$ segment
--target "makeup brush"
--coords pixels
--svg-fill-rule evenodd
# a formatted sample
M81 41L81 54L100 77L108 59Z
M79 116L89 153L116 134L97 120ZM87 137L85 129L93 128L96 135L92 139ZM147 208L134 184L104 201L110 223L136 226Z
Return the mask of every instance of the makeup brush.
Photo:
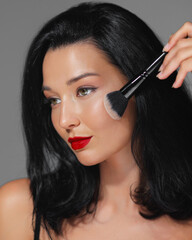
M107 94L104 99L104 104L105 108L108 113L113 119L118 120L122 117L123 113L124 113L128 103L128 101L138 88L149 75L159 68L162 63L167 52L163 52L160 56L153 61L144 71L135 78L123 86L119 91L115 91Z

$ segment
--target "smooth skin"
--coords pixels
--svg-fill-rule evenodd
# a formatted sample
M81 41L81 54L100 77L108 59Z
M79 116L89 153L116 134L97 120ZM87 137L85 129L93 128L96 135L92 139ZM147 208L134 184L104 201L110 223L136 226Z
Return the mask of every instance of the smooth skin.
M103 101L106 94L122 87L127 81L126 77L115 67L111 64L101 51L91 44L85 43L78 43L66 47L62 47L55 50L49 50L44 58L43 67L43 85L45 97L50 100L52 109L51 116L52 122L54 127L59 134L65 141L83 165L89 166L101 163L105 160L112 162L112 155L114 160L127 157L136 165L133 157L131 153L131 138L136 118L135 107L135 102L132 98L122 119L118 121L111 118L106 111L104 107ZM82 149L74 150L68 140L69 137L81 136L85 137L92 136L89 144ZM67 80L79 77L79 81L74 81L69 84ZM85 76L86 73L90 75Z
M101 52L93 46L87 45L85 43L71 46L48 52L44 62L44 85L49 86L54 92L54 96L58 99L52 101L52 118L53 124L57 131L65 140L78 129L77 136L94 135L94 140L87 145L85 150L74 151L81 163L85 165L100 163L101 175L101 190L97 213L95 218L86 217L83 222L79 223L73 228L67 221L65 224L68 240L75 240L79 239L90 240L106 239L115 240L153 240L151 239L160 240L188 240L192 239L192 221L173 221L169 217L165 216L152 221L144 220L138 213L138 207L131 200L127 190L131 184L136 184L138 180L138 170L129 151L125 150L125 146L130 146L130 138L135 119L134 104L134 98L132 98L132 102L120 124L110 119L103 110L100 98L106 93L119 87L125 80L119 71L114 66L110 66L108 62ZM32 219L33 204L29 188L29 179L19 179L8 183L0 188L0 239L13 240L33 240ZM176 88L182 85L184 78L188 72L192 71L192 23L185 23L176 33L172 35L165 49L168 53L162 65L160 79L164 79L180 66L180 68L174 86ZM105 147L99 142L103 136L111 140L110 132L106 127L104 135L97 125L90 120L94 115L94 111L87 112L87 119L82 114L91 101L95 102L95 107L104 118L103 127L109 120L110 128L115 124L121 132L128 128L125 134L127 140L119 135L116 149L111 154L105 143ZM62 85L69 79L77 75L83 70L90 70L90 66L103 77L89 77L79 81L95 81L94 84L100 84L97 90L92 92L88 90L85 92L81 90L78 94L89 94L81 98L74 94L75 86L75 82L73 86ZM66 69L67 77L63 79L62 70L56 78L52 61L55 57L61 60L66 61L73 53L76 57L71 59L71 64L76 64L77 68L69 68L70 64ZM109 69L120 79L113 86L109 84L108 79L110 73ZM88 161L90 156L95 156L94 151L101 151L101 158L95 158L93 162ZM40 239L45 240L49 239L44 230L41 229ZM74 113L63 104L67 102L76 109ZM44 91L45 97L53 97L53 91ZM89 60L86 66L86 54L92 54L92 58L88 58ZM53 71L47 70L51 65ZM57 84L53 84L53 77L53 76ZM53 233L53 239L64 239L62 238L55 238ZM63 53L68 54L66 59ZM89 51L84 51L85 46ZM75 58L82 55L82 58ZM101 60L102 64L98 65Z

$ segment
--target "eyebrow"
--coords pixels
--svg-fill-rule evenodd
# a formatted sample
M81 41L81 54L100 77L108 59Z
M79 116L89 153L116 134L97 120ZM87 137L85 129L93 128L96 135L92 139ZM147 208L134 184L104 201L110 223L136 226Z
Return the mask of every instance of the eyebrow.
M78 81L83 78L85 78L91 76L99 76L99 74L95 73L84 73L80 75L67 81L66 84L67 85L69 86L70 85ZM42 91L48 90L47 91L51 90L51 88L47 86L42 86Z

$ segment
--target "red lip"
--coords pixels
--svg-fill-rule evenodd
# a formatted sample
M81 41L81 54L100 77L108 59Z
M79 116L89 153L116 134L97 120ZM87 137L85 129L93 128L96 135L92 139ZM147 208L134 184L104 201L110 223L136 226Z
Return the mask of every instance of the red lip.
M70 138L69 137L68 142L71 143L72 148L75 150L80 149L84 147L88 144L92 137L92 136L88 137L78 137Z

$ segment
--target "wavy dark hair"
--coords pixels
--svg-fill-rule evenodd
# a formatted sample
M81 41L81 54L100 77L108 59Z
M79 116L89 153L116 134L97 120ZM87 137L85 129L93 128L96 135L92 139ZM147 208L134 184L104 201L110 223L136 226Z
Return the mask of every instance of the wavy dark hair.
M24 73L22 96L22 116L27 148L27 165L28 175L31 181L30 185L34 203L34 217L48 230L53 230L57 235L61 234L63 219L80 218L87 214L95 213L99 195L100 179L99 166L83 166L54 128L51 121L51 110L49 105L44 103L44 97L42 91L42 63L45 55L49 48L54 49L79 42L88 42L94 45L106 55L110 63L117 67L129 80L142 70L162 52L162 45L153 32L145 23L134 14L123 8L114 4L106 3L91 3L87 2L73 7L55 17L45 24L34 39L30 47L26 61ZM192 133L192 103L184 86L176 90L171 87L175 79L176 73L173 73L167 80L161 81L157 79L155 75L151 76L135 94L136 102L137 118L132 138L132 152L141 171L141 180L139 186L131 191L132 199L145 209L139 213L145 218L152 219L166 214L175 219L187 219L192 217L192 149L191 137ZM35 239L38 239L39 226L36 230Z

